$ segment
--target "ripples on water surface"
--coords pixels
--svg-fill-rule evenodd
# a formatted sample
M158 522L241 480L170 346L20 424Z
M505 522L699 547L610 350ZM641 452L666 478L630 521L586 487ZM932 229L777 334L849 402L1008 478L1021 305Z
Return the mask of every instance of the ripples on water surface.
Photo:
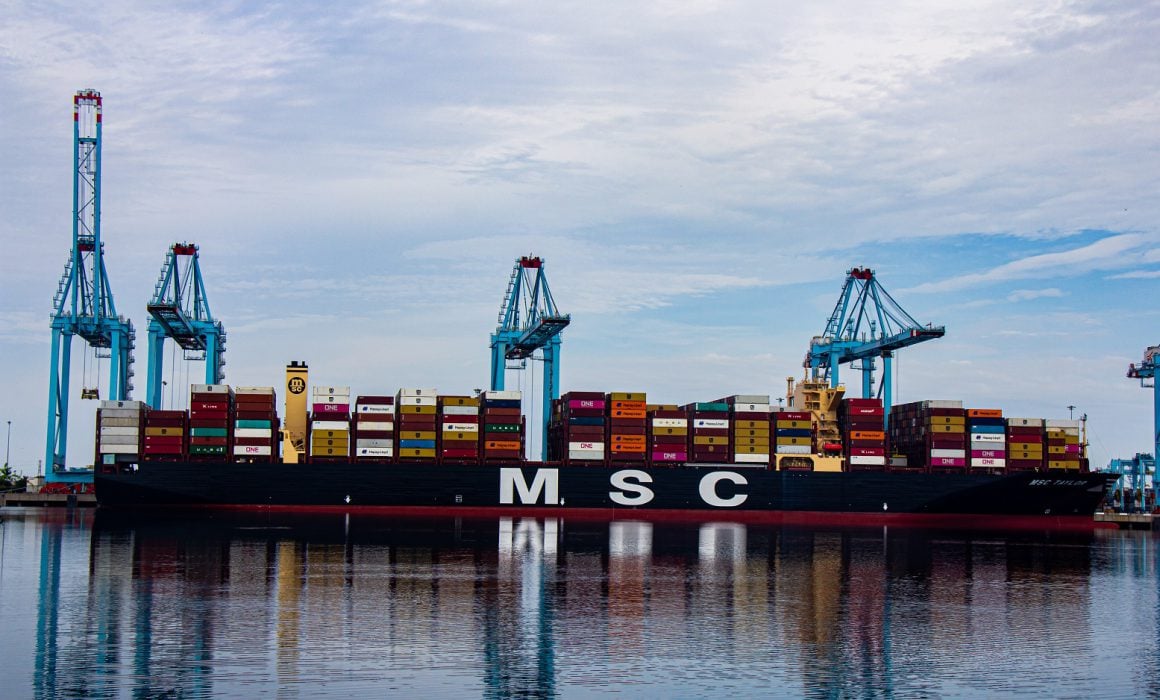
M694 524L518 519L473 520L205 515L133 520L110 513L0 512L0 628L5 698L392 697L822 697L1160 697L1157 539L1148 533L984 534L898 529L796 529L722 523Z

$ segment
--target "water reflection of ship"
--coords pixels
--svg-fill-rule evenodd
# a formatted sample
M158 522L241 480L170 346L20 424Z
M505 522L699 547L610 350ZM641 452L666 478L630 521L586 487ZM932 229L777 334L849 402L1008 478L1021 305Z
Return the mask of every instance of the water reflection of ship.
M288 689L329 669L369 680L402 674L442 653L477 671L483 696L551 697L562 684L606 691L611 684L646 681L659 643L690 658L729 659L759 675L776 656L795 656L803 677L785 680L812 694L891 694L892 678L925 672L922 659L954 659L991 626L1042 651L1046 643L1084 649L1087 632L1082 609L1092 571L1085 547L1044 547L1040 541L972 538L919 531L773 529L727 523L688 525L634 522L585 522L529 519L388 521L340 516L276 522L244 520L125 522L113 513L99 513L92 542L91 608L118 641L108 653L132 652L136 677L152 678L151 691L206 689L216 639L230 640L229 655L241 644L253 644L253 658L261 658L268 630L274 630L274 677L258 678ZM589 677L560 677L563 657L601 671ZM193 604L174 610L174 595ZM206 662L181 665L187 653ZM137 606L127 614L118 607L132 599ZM114 628L127 619L131 637ZM907 633L895 641L892 629L901 626Z

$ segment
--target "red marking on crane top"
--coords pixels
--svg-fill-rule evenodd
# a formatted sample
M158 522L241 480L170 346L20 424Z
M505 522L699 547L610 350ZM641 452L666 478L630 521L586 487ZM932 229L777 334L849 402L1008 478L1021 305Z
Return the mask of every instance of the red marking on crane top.
M172 248L174 255L193 255L197 250L196 245L186 244L175 244Z
M525 256L520 258L520 265L524 268L540 268L542 263L541 259L537 257L529 257Z
M855 268L850 271L851 276L857 279L868 280L873 279L873 273L871 269L867 268Z
M84 252L92 252L95 248L94 244L90 243L78 243L78 250Z

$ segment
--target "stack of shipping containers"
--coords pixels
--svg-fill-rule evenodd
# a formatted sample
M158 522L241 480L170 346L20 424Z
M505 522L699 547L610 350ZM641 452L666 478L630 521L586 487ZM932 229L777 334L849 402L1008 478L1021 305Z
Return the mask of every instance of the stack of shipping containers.
M356 397L354 418L355 460L361 462L392 462L394 457L394 441L395 397L386 395L362 395Z
M234 393L228 385L218 385L195 384L191 387L189 457L195 460L227 460L231 457L232 419Z
M479 425L480 415L480 398L473 396L451 396L446 395L438 397L439 412L438 417L439 442L440 459L445 462L478 463L480 455L481 443Z
M608 435L606 440L609 461L616 464L645 464L647 451L646 438L648 424L646 395L642 392L611 392L606 397Z
M553 403L553 411L549 426L549 455L566 463L592 464L601 463L605 460L605 445L604 438L606 426L604 393L573 391L564 394Z
M481 433L482 455L483 460L504 460L519 459L523 457L524 441L524 422L522 414L522 392L513 390L490 390L482 392L482 415L484 431Z
M967 409L967 416L970 456L969 466L971 471L985 471L994 473L1005 472L1007 455L1006 425L1000 409Z
M277 415L275 391L273 387L238 387L234 389L235 402L233 455L246 461L257 462L270 462L279 456L279 420Z
M805 456L814 452L814 429L811 411L802 410L782 411L771 412L771 424L773 428L774 455L790 455ZM793 461L785 463L791 465ZM806 463L802 462L801 467Z
M1080 422L1076 420L1060 419L1049 419L1045 421L1047 444L1047 466L1049 470L1080 471L1082 459L1081 448Z
M186 440L188 433L188 413L183 410L149 410L144 412L144 435L142 455L142 461L179 461L187 456Z
M675 405L649 407L648 452L651 463L658 466L665 466L688 461L688 418L686 412Z
M842 400L839 410L839 424L841 432L845 437L843 444L847 471L884 471L887 465L887 451L884 408L881 399L873 398L847 398Z
M438 424L437 418L438 400L437 390L430 388L401 388L396 395L397 417L397 425L396 432L399 439L398 458L406 461L435 462L437 455L436 447Z
M1045 470L1044 429L1044 420L1040 418L1018 418L1012 417L1006 419L1006 471L1041 471Z
M730 435L731 431L728 404L721 402L687 404L684 408L687 412L691 423L690 462L699 463L728 463L732 454Z
M137 463L140 457L145 410L143 402L130 400L106 401L100 403L97 415L96 463L109 468L124 464Z
M770 399L768 395L734 395L718 401L726 404L730 410L732 461L739 464L769 465L771 460L770 445Z
M898 470L952 472L962 472L966 469L967 453L966 415L960 401L930 400L897 405L891 408L889 437L892 450L906 456L906 466L891 467Z
M309 445L311 461L339 461L350 457L350 420L351 414L350 387L312 387L312 398Z

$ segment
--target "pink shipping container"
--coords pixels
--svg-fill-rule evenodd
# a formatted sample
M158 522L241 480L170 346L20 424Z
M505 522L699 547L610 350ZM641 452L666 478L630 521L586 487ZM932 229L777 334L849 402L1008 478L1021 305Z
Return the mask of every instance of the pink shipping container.
M570 400L568 403L569 408L576 409L601 409L605 408L605 400L586 400Z
M1004 450L972 450L971 455L972 459L1005 459L1006 454Z
M938 458L932 457L929 464L933 467L966 467L966 458Z
M657 462L683 462L687 461L687 451L659 451L655 450L651 452L652 461Z

